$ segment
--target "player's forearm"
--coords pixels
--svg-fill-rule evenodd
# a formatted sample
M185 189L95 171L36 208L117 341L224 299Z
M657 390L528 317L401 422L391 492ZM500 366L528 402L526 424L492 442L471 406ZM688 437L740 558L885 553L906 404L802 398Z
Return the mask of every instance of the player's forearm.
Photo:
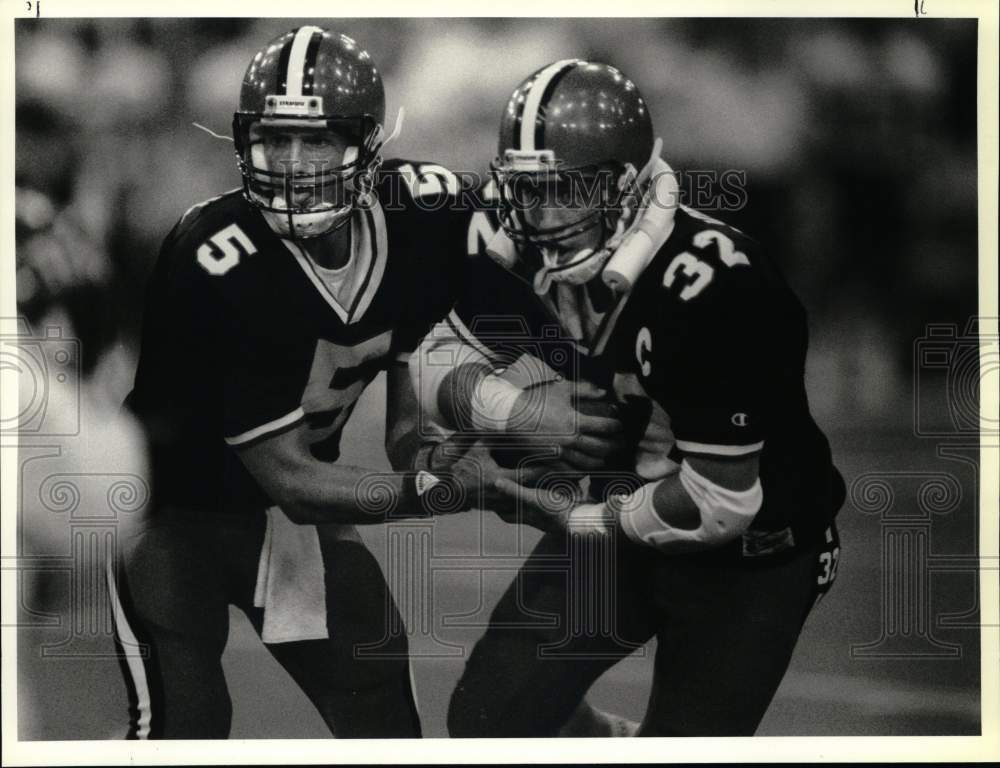
M238 449L238 454L249 471L274 503L296 523L377 524L387 520L436 514L432 501L453 491L453 478L432 476L420 472L415 460L404 472L380 472L367 468L320 461L313 456L310 429L303 424L293 430L277 434L266 440ZM419 491L416 482L418 475L424 476Z
M413 466L414 460L420 448L424 443L417 429L413 428L405 430L400 429L394 430L387 426L385 445L386 453L393 470L397 472L409 471Z
M430 425L422 423L418 401L407 369L403 366L394 366L389 369L387 377L385 447L387 456L394 471L402 472L414 469L414 461L421 446L425 441L424 433Z
M300 471L277 496L276 502L294 522L301 524L380 524L392 519L427 516L428 512L422 506L416 492L412 472L377 472L363 467L321 464L317 461L318 466L311 471Z

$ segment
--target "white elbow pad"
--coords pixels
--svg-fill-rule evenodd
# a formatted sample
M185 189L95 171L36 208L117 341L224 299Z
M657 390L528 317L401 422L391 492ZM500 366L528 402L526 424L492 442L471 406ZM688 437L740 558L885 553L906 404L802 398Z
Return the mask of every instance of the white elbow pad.
M723 545L741 535L748 528L762 505L763 491L758 478L750 489L735 491L719 486L698 473L684 459L678 476L680 482L699 510L701 521L697 528L677 528L662 519L653 506L653 491L658 483L648 484L623 499L620 514L621 525L627 536L634 541L654 547L683 542L710 547Z

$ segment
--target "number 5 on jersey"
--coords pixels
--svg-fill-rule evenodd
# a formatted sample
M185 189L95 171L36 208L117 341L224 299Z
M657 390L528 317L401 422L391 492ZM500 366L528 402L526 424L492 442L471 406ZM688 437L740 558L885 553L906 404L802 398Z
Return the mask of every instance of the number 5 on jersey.
M242 255L250 256L257 252L256 246L236 223L229 225L210 237L208 241L202 244L197 251L197 261L208 273L214 276L222 276L238 264Z

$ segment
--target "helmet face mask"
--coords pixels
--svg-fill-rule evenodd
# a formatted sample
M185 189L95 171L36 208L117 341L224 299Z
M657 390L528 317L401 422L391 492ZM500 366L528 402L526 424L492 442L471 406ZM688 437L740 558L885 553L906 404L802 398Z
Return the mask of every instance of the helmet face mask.
M642 194L635 169L631 164L607 163L595 166L565 170L550 169L529 171L512 154L525 154L506 152L506 162L495 160L491 168L499 194L499 221L504 231L516 246L528 267L534 271L534 286L537 293L547 293L553 281L580 285L597 278L612 252L614 238L622 232L634 216Z
M598 276L639 207L643 196L639 180L651 165L654 146L651 121L646 105L634 84L613 66L569 58L543 67L520 83L511 95L501 119L498 154L491 167L500 200L500 224L531 268L540 261L535 277L535 290L541 293L547 291L552 281L582 284Z
M500 198L500 222L506 233L517 246L559 251L567 253L588 248L596 250L602 247L622 212L622 169L611 166L554 171L534 172L514 169L511 163L504 163L497 159L491 167Z
M330 233L346 223L355 207L366 205L379 162L377 135L380 131L370 116L358 118L278 118L239 113L234 121L234 135L239 137L237 144L238 165L243 179L245 197L260 210L272 228L281 236L293 239L308 239Z
M384 92L380 75L367 53L349 37L308 25L279 36L254 56L243 79L238 110L233 117L233 135L246 200L259 209L273 231L281 237L300 240L328 235L348 222L354 209L370 204L384 138Z

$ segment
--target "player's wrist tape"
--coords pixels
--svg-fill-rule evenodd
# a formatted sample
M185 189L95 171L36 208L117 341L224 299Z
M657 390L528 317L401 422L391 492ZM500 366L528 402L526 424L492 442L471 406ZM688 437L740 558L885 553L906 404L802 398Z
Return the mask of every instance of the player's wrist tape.
M620 501L619 521L623 531L632 541L654 547L659 547L677 542L683 542L708 546L720 546L742 534L749 526L762 505L763 493L759 478L748 490L736 491L722 487L698 473L684 460L677 478L698 509L701 520L699 527L691 529L674 527L658 514L653 503L655 487L660 483L647 484Z
M566 527L571 531L577 533L590 533L607 534L609 530L609 517L604 503L586 503L575 506L569 513L566 522Z
M461 485L448 473L432 472L421 469L403 474L403 499L412 509L415 505L425 517L457 512L465 508L465 494Z
M494 368L490 365L479 362L468 362L453 366L441 379L436 389L435 404L445 424L451 428L461 431L476 430L474 414L477 388L482 379L492 375Z
M471 410L473 426L479 431L501 432L506 429L518 398L522 392L521 388L494 374L490 374L482 377L476 386L471 399Z

